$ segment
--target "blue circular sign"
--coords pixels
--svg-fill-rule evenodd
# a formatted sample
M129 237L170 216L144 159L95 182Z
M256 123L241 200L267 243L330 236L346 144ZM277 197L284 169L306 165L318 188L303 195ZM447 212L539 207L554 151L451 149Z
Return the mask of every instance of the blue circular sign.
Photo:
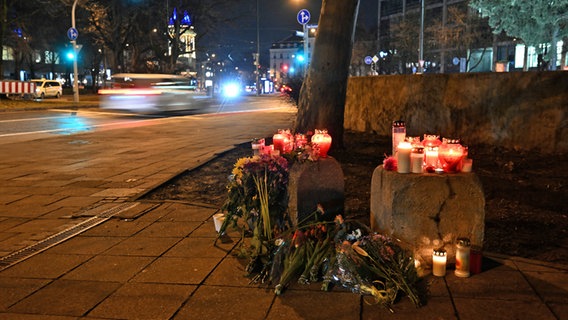
M68 38L72 41L76 40L78 36L78 30L72 27L68 29L67 34Z
M297 20L299 23L299 24L303 25L307 24L310 20L311 14L310 16L310 12L306 9L303 9L299 11L297 15Z
M373 58L370 56L366 56L364 59L365 64L369 65L373 63Z

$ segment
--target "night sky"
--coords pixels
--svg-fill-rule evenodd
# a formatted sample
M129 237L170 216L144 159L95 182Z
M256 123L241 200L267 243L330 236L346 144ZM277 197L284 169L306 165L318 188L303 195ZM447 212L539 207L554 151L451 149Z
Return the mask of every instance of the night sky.
M260 0L260 27L261 63L266 64L268 61L268 50L272 43L285 38L291 35L296 31L302 31L302 26L296 21L296 15L300 9L308 9L312 15L309 24L317 24L321 8L322 0ZM218 55L229 56L234 60L252 59L252 52L256 52L256 36L257 32L256 17L256 1L253 5L253 10L248 12L243 15L243 19L236 25L227 26L224 30L220 32L220 38L212 41L219 47L208 50L213 51ZM367 25L371 26L376 25L377 15L377 0L360 0L360 5L358 19Z

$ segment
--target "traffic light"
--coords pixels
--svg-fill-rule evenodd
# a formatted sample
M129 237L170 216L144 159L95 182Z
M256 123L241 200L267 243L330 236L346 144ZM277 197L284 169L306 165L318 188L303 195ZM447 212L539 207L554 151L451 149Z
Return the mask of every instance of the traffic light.
M303 54L301 53L297 55L296 58L297 61L302 64L303 62L304 64L305 59Z

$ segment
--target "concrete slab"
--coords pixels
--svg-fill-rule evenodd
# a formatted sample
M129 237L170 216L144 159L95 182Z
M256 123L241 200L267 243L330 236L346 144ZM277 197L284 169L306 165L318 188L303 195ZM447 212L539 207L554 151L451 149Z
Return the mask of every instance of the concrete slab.
M175 222L168 222L158 221L153 223L144 229L140 231L139 235L149 237L186 237L200 226L202 222L185 221Z
M152 257L120 256L98 255L63 276L62 279L69 280L89 280L96 281L119 282L125 282L132 278L151 263L155 259Z
M475 299L467 298L455 298L454 301L460 320L495 319L527 319L554 320L556 318L544 303L537 300L527 301L497 299L493 296L486 299L479 297Z
M2 276L13 277L47 279L57 279L86 261L93 257L90 255L60 254L53 254L43 252L32 257L20 263L14 265L2 272Z
M125 220L114 219L110 219L104 223L86 231L81 235L91 237L128 237L133 235L137 233L148 226L153 222L149 221L144 221L139 219L131 221Z
M26 297L48 284L51 280L43 279L36 279L14 278L6 277L2 276L0 279L0 286L3 290L0 290L0 311L3 312L9 309L13 305L22 299Z
M462 278L455 276L451 271L445 277L448 287L454 298L475 298L492 299L515 300L530 302L535 302L540 300L522 274L514 270L505 271L497 270L489 270L468 278Z
M348 292L330 292L316 291L288 290L281 296L277 296L266 318L267 319L335 319L356 320L360 319L361 296ZM325 306L325 308L314 308L314 306Z
M550 303L568 305L568 272L523 272L531 286L545 302Z
M424 305L418 308L408 299L403 297L401 300L396 302L392 307L394 314L381 305L369 305L365 303L362 304L362 319L380 319L415 320L432 319L443 320L460 319L453 308L451 298L449 297L437 297L429 298ZM479 319L487 319L483 317Z
M168 257L209 258L222 258L228 255L236 244L235 242L228 242L224 243L219 241L215 244L211 238L202 238L189 236L189 238L185 238L180 241L163 256Z
M122 237L94 237L81 235L70 239L46 251L48 253L71 254L79 254L94 255L99 254L107 250L121 241L126 239Z
M205 285L216 286L247 287L249 287L251 279L247 277L245 269L248 262L248 259L240 259L233 256L225 258L212 272L205 280Z
M173 247L177 243L181 240L178 237L162 238L158 241L153 237L148 237L141 235L134 235L130 237L104 252L104 255L123 256L141 256L156 257L160 256Z
M73 316L79 317L84 315L122 285L114 282L89 281L57 280L22 300L7 310L9 312L44 315L43 314Z
M183 306L173 319L177 320L196 319L218 320L237 319L257 320L265 319L274 297L273 292L267 292L265 289L222 286L200 286L196 291L186 305Z
M175 284L192 284L197 285L202 283L207 276L220 262L222 258L188 258L166 257L160 257L148 266L132 279L132 282L154 283Z
M169 210L171 210L167 215L160 219L160 221L204 221L208 219L214 215L219 209L213 207L209 208L191 205L180 203L171 203L168 207Z
M87 315L90 317L96 317L108 319L147 319L151 320L168 319L173 316L176 311L197 287L192 285L179 285L157 284L135 283L127 283L106 299Z

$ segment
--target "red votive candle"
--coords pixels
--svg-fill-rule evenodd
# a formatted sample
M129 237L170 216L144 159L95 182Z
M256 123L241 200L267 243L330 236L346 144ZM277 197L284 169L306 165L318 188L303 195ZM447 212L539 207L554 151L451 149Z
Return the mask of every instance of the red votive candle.
M477 274L481 273L482 269L482 253L480 249L473 246L470 252L470 273L473 274Z

